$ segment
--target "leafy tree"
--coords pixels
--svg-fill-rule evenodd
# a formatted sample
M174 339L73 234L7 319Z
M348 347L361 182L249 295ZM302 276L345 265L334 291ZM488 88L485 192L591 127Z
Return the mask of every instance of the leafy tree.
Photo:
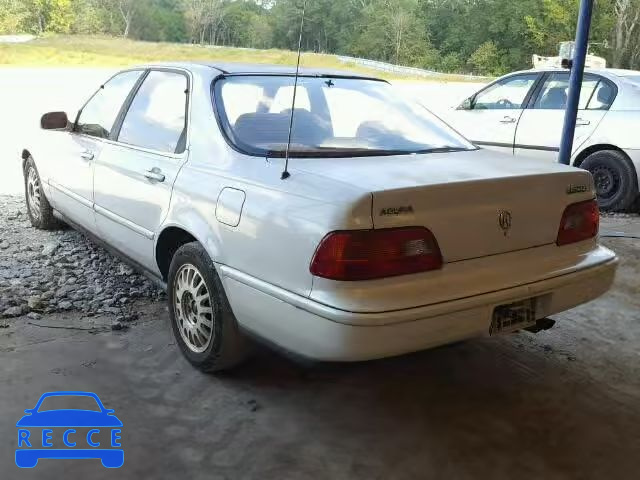
M459 73L464 70L465 62L463 58L458 53L452 52L440 57L438 61L434 66L434 68L440 71L447 73Z
M133 13L129 33L130 37L151 41L156 41L179 42L184 41L187 35L184 19L184 14L179 5L174 0L139 0Z
M29 15L26 5L20 0L0 0L0 34L10 34L22 31L25 20Z
M365 9L360 28L361 34L356 38L353 48L355 54L366 57L374 53L373 58L404 65L428 66L433 64L435 56L418 15L417 2L413 0L379 0L369 4Z
M502 61L502 56L496 45L493 41L487 41L480 45L472 54L469 59L469 64L474 67L474 71L481 75L499 75L503 69L501 65Z
M348 54L391 62L453 72L473 71L494 75L531 66L531 54L555 55L559 42L573 39L580 0L307 0L302 46L305 51ZM244 47L297 49L302 0L0 0L0 33L69 33L118 35L144 40L240 46ZM591 32L592 50L617 67L640 68L640 0L596 0Z
M71 0L24 0L21 2L10 2L10 7L14 7L16 12L22 12L21 30L31 33L41 34L45 32L64 33L69 33L75 17Z

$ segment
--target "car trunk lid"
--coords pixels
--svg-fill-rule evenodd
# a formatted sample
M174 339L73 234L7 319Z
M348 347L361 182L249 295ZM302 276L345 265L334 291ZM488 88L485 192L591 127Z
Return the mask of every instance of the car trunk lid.
M564 209L569 204L593 198L592 183L589 173L572 167L534 160L529 160L481 150L465 152L428 154L422 155L336 159L300 159L295 167L368 189L372 195L372 223L374 228L389 228L409 226L425 226L435 235L445 262L453 262L514 251L554 243Z

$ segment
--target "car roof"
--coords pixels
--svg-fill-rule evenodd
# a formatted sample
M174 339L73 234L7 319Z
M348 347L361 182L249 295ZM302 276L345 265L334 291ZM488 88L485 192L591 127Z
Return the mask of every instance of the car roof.
M601 69L585 68L585 73L599 74L609 78L616 77L640 76L640 71L621 69L607 68ZM530 73L560 72L570 73L570 69L559 67L543 67L541 68L535 68L513 72L505 75L508 76L513 74Z
M162 67L175 67L184 68L189 70L195 67L208 67L212 69L217 70L222 74L237 75L245 74L286 75L294 75L296 71L295 65L283 65L252 63L218 62L195 61L193 62L168 62L156 63L142 66L143 68ZM378 77L346 70L321 68L300 67L299 71L301 75L310 76L332 76L356 78L372 80L383 80Z

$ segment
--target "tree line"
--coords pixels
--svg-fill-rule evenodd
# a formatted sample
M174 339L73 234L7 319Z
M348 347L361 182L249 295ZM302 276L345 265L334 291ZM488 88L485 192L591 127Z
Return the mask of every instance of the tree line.
M305 51L342 54L453 73L474 73L484 75L498 75L512 70L531 67L531 54L556 55L559 42L573 39L580 0L308 0L302 46ZM303 0L0 0L0 33L24 33L100 34L122 36L138 40L177 42L239 47L296 49ZM591 35L591 52L605 57L611 67L640 68L640 0L596 0Z

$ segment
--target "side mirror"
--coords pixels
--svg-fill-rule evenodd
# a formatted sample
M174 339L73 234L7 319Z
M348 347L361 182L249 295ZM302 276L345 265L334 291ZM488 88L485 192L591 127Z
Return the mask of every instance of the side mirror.
M471 110L473 109L473 105L472 98L467 98L462 102L458 108L458 110Z
M68 118L66 112L50 112L43 115L41 119L41 128L47 130L66 129L68 125Z

